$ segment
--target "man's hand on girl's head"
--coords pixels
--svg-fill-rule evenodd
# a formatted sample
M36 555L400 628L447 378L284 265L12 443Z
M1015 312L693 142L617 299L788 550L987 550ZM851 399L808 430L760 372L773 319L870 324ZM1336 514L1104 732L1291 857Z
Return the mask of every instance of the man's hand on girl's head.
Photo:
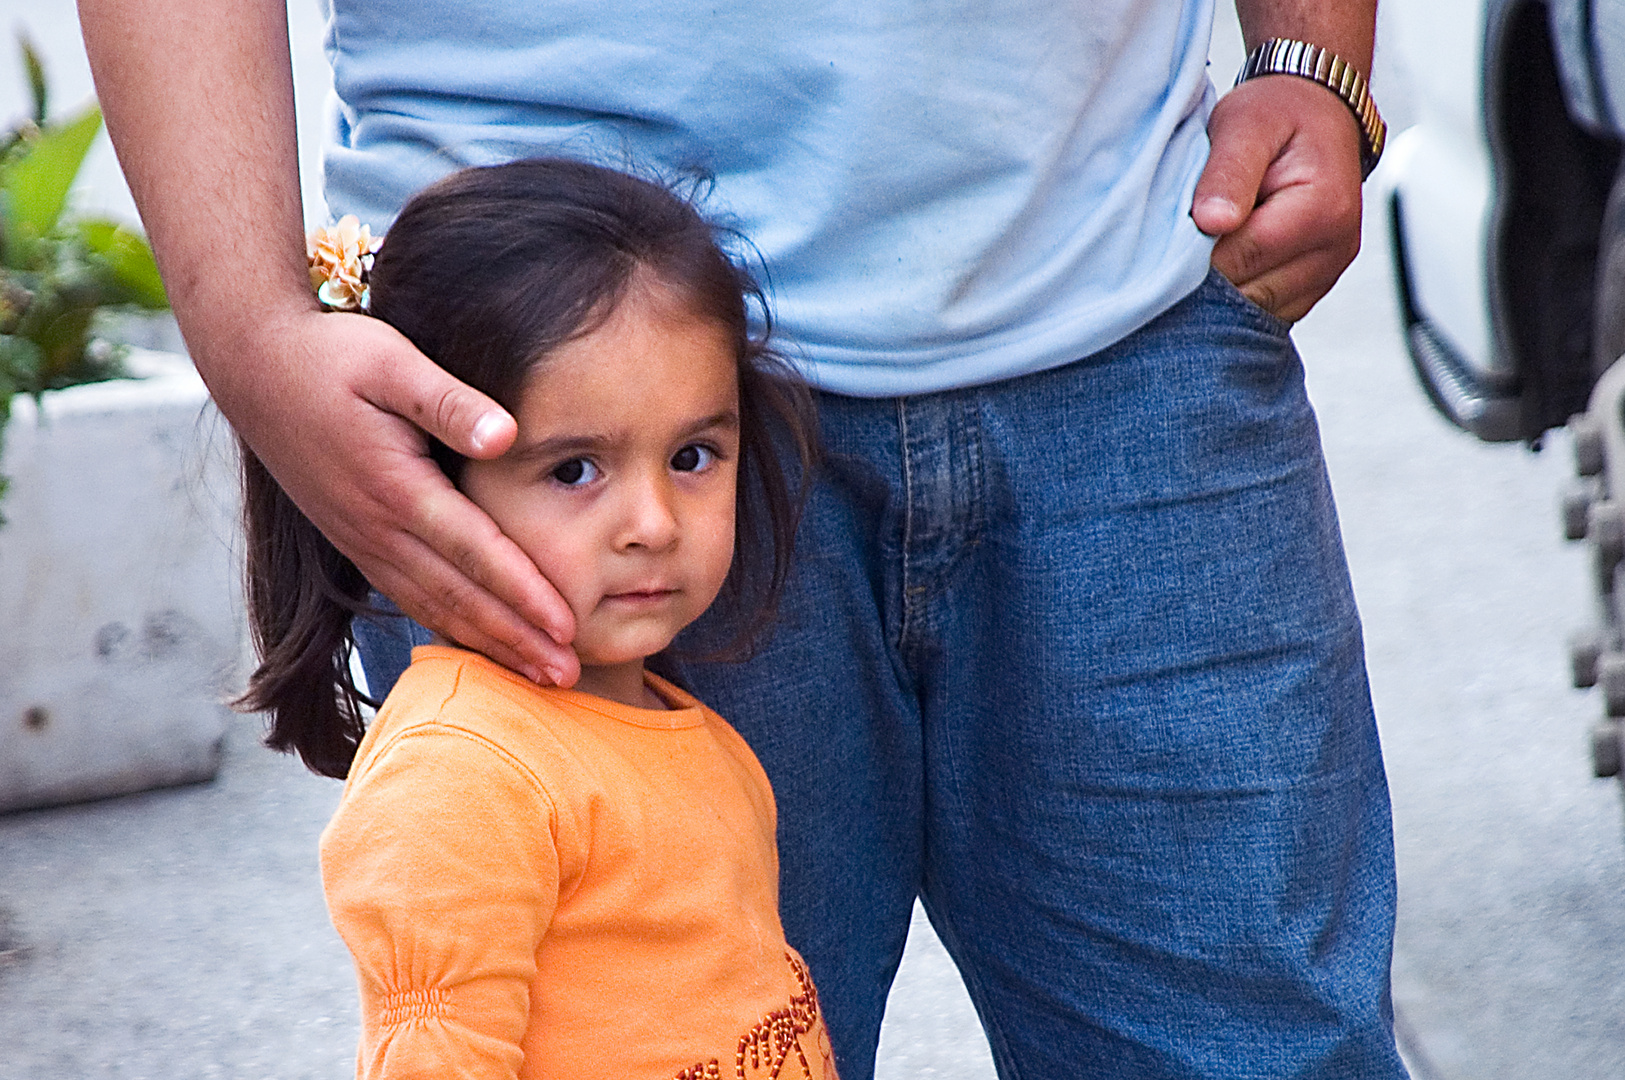
M185 0L81 0L80 19L108 127L149 235L190 352L221 411L306 515L375 585L418 621L535 678L573 684L580 668L570 647L575 620L561 597L483 512L458 494L426 454L425 430L472 457L501 453L515 431L512 418L487 398L450 378L390 327L366 317L320 313L308 277L299 184L286 4L281 0L242 0L231 5L196 4Z
M569 642L574 635L574 616L557 592L485 513L458 492L427 454L426 432L469 457L494 457L504 453L517 431L513 419L492 400L452 378L385 323L367 317L310 311L254 336L271 355L238 358L232 370L257 372L247 385L235 381L221 408L299 507L378 589L419 622L539 682L572 685L580 668Z

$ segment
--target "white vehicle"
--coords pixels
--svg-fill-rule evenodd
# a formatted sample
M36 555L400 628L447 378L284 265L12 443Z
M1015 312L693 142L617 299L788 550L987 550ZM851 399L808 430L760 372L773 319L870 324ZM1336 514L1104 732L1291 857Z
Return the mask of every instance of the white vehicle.
M1568 423L1574 438L1579 483L1564 501L1565 532L1572 539L1586 539L1594 550L1600 626L1577 635L1572 652L1576 686L1602 685L1606 715L1592 733L1594 766L1598 776L1619 776L1625 751L1625 449L1625 177L1620 153L1625 130L1625 0L1401 0L1389 14L1416 91L1420 121L1393 139L1383 193L1392 235L1396 277L1410 354L1430 399L1449 420L1487 441L1523 440L1537 447L1548 430Z
M1618 0L1415 0L1391 10L1397 41L1415 84L1420 121L1392 140L1386 196L1402 305L1411 352L1427 392L1447 417L1485 440L1534 440L1583 409L1596 378L1625 350L1625 189L1618 181L1621 136L1625 134L1625 3Z

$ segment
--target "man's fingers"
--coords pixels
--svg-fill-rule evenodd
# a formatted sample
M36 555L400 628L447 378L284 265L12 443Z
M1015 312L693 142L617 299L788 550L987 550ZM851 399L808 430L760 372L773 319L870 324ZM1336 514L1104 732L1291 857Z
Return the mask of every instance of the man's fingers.
M408 457L394 461L394 475L382 477L382 463L374 463L375 480L393 488L380 502L406 512L400 526L446 564L444 578L432 589L417 588L415 602L390 592L376 577L368 577L420 621L450 635L454 626L463 627L463 644L490 643L508 658L518 653L526 662L521 668L540 667L572 683L578 663L566 645L574 637L574 617L556 589L541 576L531 561L480 509L462 495L418 449L409 447ZM359 393L385 415L399 416L465 456L496 457L509 448L517 431L513 418L492 399L451 376L401 339L389 363L369 366ZM380 559L379 573L394 575L403 553Z
M432 624L444 635L469 648L474 649L537 682L568 686L579 676L579 664L571 648L559 644L515 614L509 606L475 584L427 548L416 553L416 574L404 577L390 564L381 564L374 585L394 600L401 610L424 625Z
M520 550L426 458L410 457L379 463L375 475L355 479L368 488L347 502L351 513L360 514L366 526L339 521L329 534L372 584L415 620L538 681L570 686L579 674L579 663L568 643L574 635L574 618L566 603Z
M505 602L533 628L542 628L557 643L566 644L574 637L574 617L558 592L543 578L523 551L499 530L493 521L467 498L448 485L428 487L415 509L412 531L458 571L461 577Z
M1287 322L1294 322L1302 318L1330 289L1347 263L1339 255L1320 249L1314 249L1254 276L1232 280L1240 292L1261 307ZM1216 258L1214 265L1224 271Z
M1345 244L1343 230L1332 227L1329 218L1334 217L1315 185L1295 184L1270 191L1242 227L1219 238L1212 253L1212 264L1238 285L1323 247L1340 247ZM1357 251L1358 236L1355 232L1352 241Z
M362 392L375 406L405 418L458 453L468 457L494 458L508 450L518 431L513 417L491 398L454 378L414 349L402 338L412 358L374 369Z
M1210 264L1238 287L1252 280L1269 268L1265 248L1261 246L1256 236L1243 230L1239 230L1221 237L1214 246Z
M1278 118L1247 115L1248 87L1243 85L1217 103L1208 124L1211 152L1193 194L1191 215L1197 227L1210 236L1223 236L1242 227L1259 201L1265 175L1292 133Z
M529 561L480 510L456 491L432 461L408 454L396 456L380 457L372 474L349 477L343 515L317 522L371 583L418 622L482 652L486 643L503 654L498 660L539 680L567 685L574 680L579 665L567 644L574 632L573 616L564 602ZM505 571L524 599L511 603L500 596L494 585Z
M1298 181L1270 191L1243 227L1218 239L1212 254L1212 263L1248 297L1283 320L1297 321L1328 291L1359 250L1359 202L1348 202L1324 185Z

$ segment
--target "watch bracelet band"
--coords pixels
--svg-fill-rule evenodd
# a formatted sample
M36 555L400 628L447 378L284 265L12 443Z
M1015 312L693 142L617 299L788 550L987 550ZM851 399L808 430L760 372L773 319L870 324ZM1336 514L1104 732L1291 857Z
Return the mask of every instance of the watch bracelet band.
M1386 136L1386 127L1369 92L1367 80L1353 65L1322 47L1294 39L1270 38L1249 53L1236 79L1235 86L1261 75L1288 74L1303 77L1324 86L1341 98L1354 114L1361 133L1361 158L1362 180L1369 176L1382 155Z

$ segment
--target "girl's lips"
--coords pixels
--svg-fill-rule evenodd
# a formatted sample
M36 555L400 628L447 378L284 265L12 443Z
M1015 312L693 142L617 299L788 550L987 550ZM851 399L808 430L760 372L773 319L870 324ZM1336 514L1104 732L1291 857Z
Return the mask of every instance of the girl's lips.
M604 596L604 601L632 605L651 605L661 603L676 594L676 589L649 589L647 590L632 590Z

